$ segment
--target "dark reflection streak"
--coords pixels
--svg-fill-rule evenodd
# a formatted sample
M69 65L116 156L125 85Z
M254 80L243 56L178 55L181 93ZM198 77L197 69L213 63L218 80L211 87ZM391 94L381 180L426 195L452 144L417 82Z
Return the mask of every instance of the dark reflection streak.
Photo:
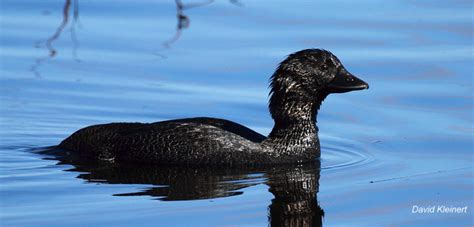
M79 7L78 0L65 0L62 14L63 18L60 24L52 36L45 41L45 45L49 52L48 56L37 58L34 63L29 69L38 77L41 77L40 73L38 69L44 62L55 57L57 55L57 51L53 44L61 35L63 31L69 23L70 17L71 3L73 12L72 22L70 30L72 43L72 53L74 61L80 62L77 53L79 46L79 41L76 34L76 27L81 27L79 20ZM164 47L168 48L180 38L183 30L189 27L190 22L189 18L184 12L185 10L206 5L212 4L215 0L209 0L205 2L193 3L184 4L181 0L175 0L177 13L176 15L178 20L175 34L168 40L162 43ZM229 0L230 3L237 6L244 6L239 0ZM40 48L43 41L39 41L35 43L35 48ZM167 58L165 55L158 53L153 54L164 59Z
M241 7L243 6L243 2L242 4L239 0L230 0L230 3L235 5Z
M214 2L214 0L210 0L206 2L200 3L182 4L184 3L180 0L175 0L177 12L177 24L176 31L173 37L167 41L163 42L163 45L168 48L181 37L182 30L183 30L189 27L190 19L184 14L184 10L192 8L201 6L208 5Z
M41 76L41 75L38 70L38 68L42 63L48 59L49 59L49 56L45 56L47 57L38 58L36 59L34 64L30 67L30 71L32 71L35 75L36 77L40 78Z
M70 0L66 0L65 5L63 9L63 19L61 23L54 34L46 41L46 46L50 52L50 57L54 57L55 56L57 52L55 48L53 47L52 43L59 38L62 32L66 26L69 20L69 11L71 3L71 1Z
M184 14L184 10L193 8L212 4L215 0L208 0L207 2L195 3L183 4L184 3L180 0L175 0L176 7L177 11L177 24L176 31L172 38L162 43L164 47L168 48L180 38L183 30L188 28L190 23L190 20L188 16ZM239 6L243 6L243 5L240 1L236 0L230 0L229 2L234 5ZM157 55L164 58L166 58L161 55Z
M77 38L74 26L72 26L71 29L71 39L73 43L72 52L73 57L75 61L80 62L80 58L79 60L77 53L77 50L79 46L79 42Z
M79 16L79 7L78 0L74 0L73 5L74 3L74 8L73 15L74 21L72 22L77 23L80 25Z
M73 19L71 29L70 28L71 34L71 39L73 43L72 53L75 61L80 62L80 58L79 60L77 53L77 49L79 48L79 42L76 35L76 28L79 24L80 27L79 16L79 9L78 0L74 0L73 3L74 4L73 11Z
M62 16L62 20L60 24L53 35L46 40L45 45L49 52L50 55L36 59L34 65L32 65L30 69L37 77L41 77L40 72L39 74L38 68L47 60L55 57L58 51L54 48L53 44L61 35L63 31L69 23L69 14L71 7L71 0L66 0L63 9ZM77 47L79 43L77 39L75 29L76 23L79 17L78 0L74 0L73 5L73 24L71 28L71 37L73 44L73 56L76 61L80 61L77 57ZM40 48L41 42L36 42L35 46Z

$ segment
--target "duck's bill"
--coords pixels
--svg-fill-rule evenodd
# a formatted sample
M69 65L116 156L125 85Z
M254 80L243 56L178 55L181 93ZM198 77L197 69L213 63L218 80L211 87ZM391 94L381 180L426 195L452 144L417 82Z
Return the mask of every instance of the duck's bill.
M340 71L331 82L327 86L329 90L330 93L343 93L351 91L358 90L368 89L370 87L367 83L351 74L347 70L343 69L340 70Z

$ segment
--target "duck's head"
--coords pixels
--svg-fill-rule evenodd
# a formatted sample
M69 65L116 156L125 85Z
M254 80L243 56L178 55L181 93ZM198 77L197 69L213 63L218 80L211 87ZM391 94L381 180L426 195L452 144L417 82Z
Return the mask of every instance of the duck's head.
M318 49L306 49L294 53L288 56L285 60L281 62L271 79L270 88L271 86L269 107L273 118L276 119L283 118L286 120L293 118L309 117L303 113L314 113L310 117L315 118L314 114L326 96L331 93L342 93L357 90L368 89L368 84L347 71L338 58L329 51Z

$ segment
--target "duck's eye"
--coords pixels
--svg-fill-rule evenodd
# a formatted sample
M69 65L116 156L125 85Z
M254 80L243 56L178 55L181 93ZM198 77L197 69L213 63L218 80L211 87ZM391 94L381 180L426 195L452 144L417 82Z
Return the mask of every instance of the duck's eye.
M320 67L321 70L324 71L328 69L328 68L327 64L321 64Z

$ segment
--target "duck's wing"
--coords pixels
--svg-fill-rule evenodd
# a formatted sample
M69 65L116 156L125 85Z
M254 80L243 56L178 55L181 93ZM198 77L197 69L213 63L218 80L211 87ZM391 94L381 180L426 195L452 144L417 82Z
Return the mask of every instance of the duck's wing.
M253 142L258 143L262 142L266 137L258 133L247 127L237 123L228 120L215 118L201 117L191 118L172 120L166 122L189 123L196 123L200 124L209 125L220 128L225 131L233 133ZM162 122L157 122L155 124L164 123Z
M199 150L208 150L208 149L225 151L225 149L219 149L228 145L231 147L253 147L252 143L259 143L265 139L264 136L242 125L224 119L208 118L200 117L157 122L148 124L138 123L114 123L90 126L79 130L67 138L59 144L59 148L74 152L82 157L88 157L97 158L100 160L114 160L117 155L122 156L128 156L125 159L145 161L151 157L158 159L168 160L174 157L170 153L178 151L184 155L187 150L195 152ZM192 144L196 141L202 143L198 146ZM166 155L169 150L170 155Z
M78 130L68 137L61 142L57 147L70 151L77 152L81 154L81 156L92 156L92 157L100 155L103 152L104 148L110 147L110 145L115 143L120 137L127 134L132 131L139 131L143 129L146 129L149 124L137 123L111 123L107 124L93 125Z

